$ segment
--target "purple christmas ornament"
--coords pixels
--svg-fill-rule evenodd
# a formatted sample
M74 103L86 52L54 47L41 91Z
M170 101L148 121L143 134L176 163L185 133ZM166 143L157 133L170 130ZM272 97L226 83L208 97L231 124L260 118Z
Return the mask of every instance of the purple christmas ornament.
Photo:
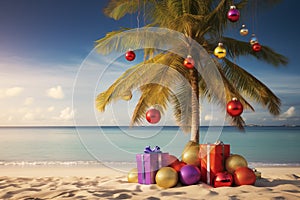
M230 6L230 9L227 14L227 18L232 22L235 22L239 20L240 14L239 10L235 8L237 7L233 6Z
M180 169L179 176L181 183L185 185L191 185L199 182L201 174L199 168L197 166L191 165L185 165Z

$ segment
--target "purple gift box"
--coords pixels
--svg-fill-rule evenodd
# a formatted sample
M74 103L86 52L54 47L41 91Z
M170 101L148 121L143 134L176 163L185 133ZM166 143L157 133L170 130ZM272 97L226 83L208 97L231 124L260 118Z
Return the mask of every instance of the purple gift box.
M138 173L138 183L143 184L155 184L155 177L156 173L160 168L168 166L169 162L169 154L167 153L146 153L142 154L137 154L136 157Z

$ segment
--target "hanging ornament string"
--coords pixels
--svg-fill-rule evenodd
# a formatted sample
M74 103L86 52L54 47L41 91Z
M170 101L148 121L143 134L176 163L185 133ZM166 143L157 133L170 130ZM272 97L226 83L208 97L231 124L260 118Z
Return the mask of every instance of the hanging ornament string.
M252 9L252 33L256 33L257 30L256 29L257 21L256 23L257 8L257 1L255 0L253 0Z
M140 0L138 0L138 8L137 19L136 17L137 21L137 31L140 27L140 19L139 21L140 15Z
M234 44L233 49L233 65L236 66L236 49ZM233 83L236 88L237 85L237 79L234 79Z
M146 11L145 13L146 7L146 1L144 0L143 3L143 22L144 22L143 26L146 26L146 13L145 15Z
M255 31L258 35L258 20L257 22L258 16L258 8L257 3L258 5L257 0L254 0L254 5L255 3L254 7L255 5L255 20L254 18L255 22L254 20L255 24Z

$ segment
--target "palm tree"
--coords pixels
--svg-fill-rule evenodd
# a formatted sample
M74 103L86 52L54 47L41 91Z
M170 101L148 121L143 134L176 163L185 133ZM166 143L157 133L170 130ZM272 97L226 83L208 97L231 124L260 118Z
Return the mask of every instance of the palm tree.
M247 42L224 36L224 32L234 26L226 17L229 8L232 4L233 0L133 0L111 0L103 11L106 15L118 20L128 14L139 13L144 10L143 15L148 23L145 27L162 27L182 33L187 41L191 38L204 48L208 54L212 55L217 43L222 41L227 51L227 57L222 59L212 58L215 65L220 75L219 79L224 86L224 97L218 96L218 92L212 92L205 81L204 74L198 73L197 68L187 69L183 66L184 57L172 52L163 52L153 48L144 48L144 61L130 68L105 91L97 96L96 105L99 111L104 111L107 104L113 101L130 96L132 90L138 88L141 94L132 117L131 124L141 124L148 108L154 105L160 105L161 113L165 111L169 102L173 107L174 115L177 123L184 132L191 132L191 142L199 143L199 99L206 99L210 102L217 102L224 107L233 97L237 97L246 109L255 110L246 99L247 98L267 108L272 115L280 115L280 99L264 84L240 66L233 61L240 56L251 56L275 66L287 64L287 58L273 51L270 47L263 46L261 52L255 52L251 49L251 45ZM133 36L123 40L114 38L118 34L128 31L128 28L107 33L105 37L96 41L96 47L99 52L105 54L115 51L121 51L138 46L143 42ZM191 92L184 87L179 88L175 94L169 87L173 82L175 76L172 69L187 79L191 88ZM242 117L228 117L232 124L242 129L245 123ZM247 11L249 4L247 0L242 0L234 5L243 13ZM262 9L280 1L263 0L259 2ZM149 37L148 43L155 43L158 39ZM139 86L148 79L153 81L148 84ZM188 54L190 46L183 50ZM169 67L153 67L154 65L163 66ZM186 98L193 95L195 98Z

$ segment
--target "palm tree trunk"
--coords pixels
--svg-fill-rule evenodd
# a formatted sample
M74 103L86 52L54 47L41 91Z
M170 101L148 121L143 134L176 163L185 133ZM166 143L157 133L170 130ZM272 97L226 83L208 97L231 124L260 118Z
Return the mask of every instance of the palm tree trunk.
M192 88L192 98L191 102L192 110L192 117L191 132L191 136L190 140L195 143L199 144L199 137L200 139L199 130L199 113L200 115L199 108L199 95L198 76L198 71L194 68L189 70L190 79L190 83Z

